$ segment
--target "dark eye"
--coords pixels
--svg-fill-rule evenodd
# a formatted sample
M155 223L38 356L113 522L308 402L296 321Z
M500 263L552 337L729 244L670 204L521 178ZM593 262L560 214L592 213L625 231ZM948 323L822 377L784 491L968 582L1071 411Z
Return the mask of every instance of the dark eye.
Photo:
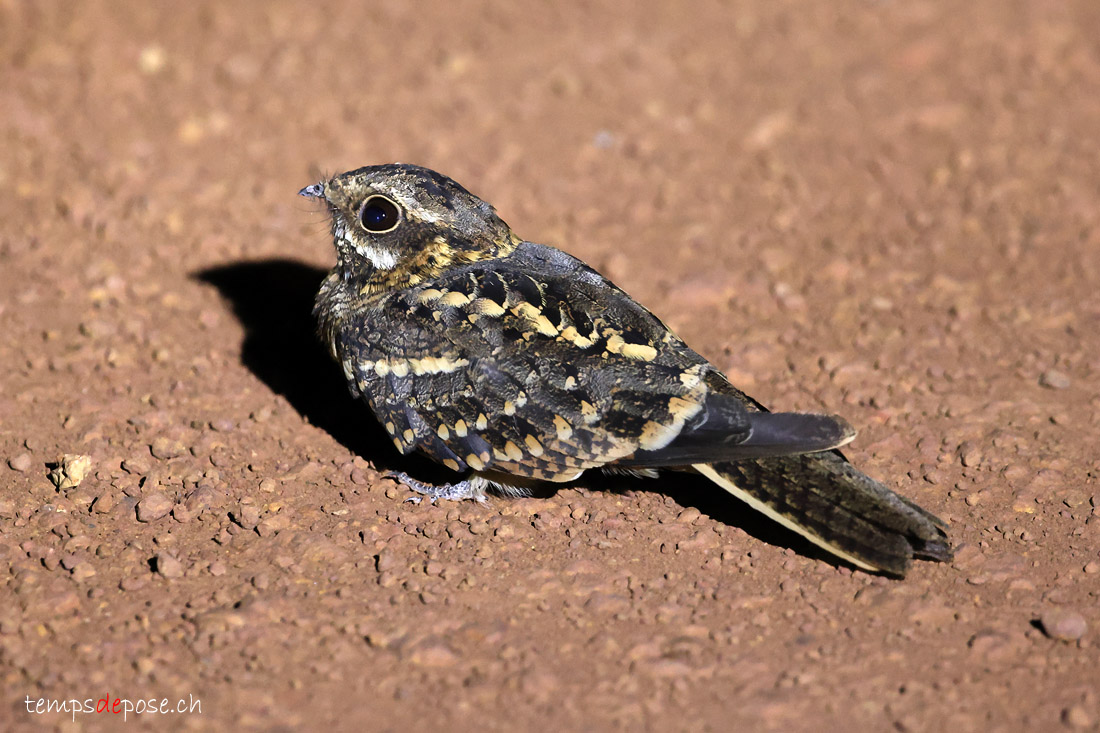
M362 225L367 231L378 233L389 231L397 226L400 218L400 210L394 202L384 196L376 195L368 198L364 203L360 211L359 217Z

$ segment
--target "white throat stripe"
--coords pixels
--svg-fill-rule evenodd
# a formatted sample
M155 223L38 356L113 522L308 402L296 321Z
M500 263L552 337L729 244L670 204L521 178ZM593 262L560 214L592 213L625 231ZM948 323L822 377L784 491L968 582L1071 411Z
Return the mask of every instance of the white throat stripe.
M395 267L398 259L396 253L390 250L376 247L364 246L356 246L356 250L372 264L376 269L383 270L389 270Z

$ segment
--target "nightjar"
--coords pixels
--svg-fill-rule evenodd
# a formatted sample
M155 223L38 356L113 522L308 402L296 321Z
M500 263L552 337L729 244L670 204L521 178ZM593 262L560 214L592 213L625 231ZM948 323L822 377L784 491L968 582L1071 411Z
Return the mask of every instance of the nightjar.
M414 165L390 164L360 168L304 188L300 194L324 200L330 213L338 264L323 281L314 309L323 341L342 368L352 395L365 401L403 454L419 450L455 473L455 483L435 487L401 475L410 488L436 499L483 499L487 487L518 493L532 481L569 482L592 468L656 475L657 469L697 472L745 503L858 568L903 577L913 557L947 561L953 554L944 522L854 468L837 449L856 436L844 419L826 415L771 412L729 383L725 376L622 290L581 261L557 249L520 239L489 205L446 176Z

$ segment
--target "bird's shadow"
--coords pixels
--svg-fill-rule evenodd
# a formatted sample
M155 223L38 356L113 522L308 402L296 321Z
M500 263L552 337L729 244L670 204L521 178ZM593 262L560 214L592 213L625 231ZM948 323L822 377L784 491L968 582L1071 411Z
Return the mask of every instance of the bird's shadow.
M193 273L194 278L215 287L229 302L246 332L241 350L243 364L275 392L283 396L304 419L328 433L349 450L371 462L380 471L404 471L426 482L439 484L454 480L454 475L419 455L401 456L379 423L369 417L366 406L351 398L341 372L318 339L311 308L326 270L285 258L222 264ZM591 489L651 491L670 496L683 507L694 507L714 520L738 527L763 542L794 549L799 554L843 565L804 538L767 519L695 474L664 472L659 480L603 475L589 471L579 483ZM535 490L537 496L552 496L562 485L547 484Z
M242 363L276 393L282 395L305 420L328 433L350 451L370 461L381 471L405 471L429 481L446 482L445 470L416 455L402 456L377 421L370 419L366 406L351 397L341 372L317 337L312 312L314 298L327 272L320 268L288 259L270 259L215 266L192 274L195 279L214 286L229 303L245 331L241 352Z

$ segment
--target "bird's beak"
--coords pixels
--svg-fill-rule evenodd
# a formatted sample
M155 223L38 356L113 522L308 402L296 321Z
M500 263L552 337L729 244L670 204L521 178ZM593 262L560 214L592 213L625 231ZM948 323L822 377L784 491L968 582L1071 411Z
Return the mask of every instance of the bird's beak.
M324 183L320 182L305 187L298 192L299 196L324 198Z

